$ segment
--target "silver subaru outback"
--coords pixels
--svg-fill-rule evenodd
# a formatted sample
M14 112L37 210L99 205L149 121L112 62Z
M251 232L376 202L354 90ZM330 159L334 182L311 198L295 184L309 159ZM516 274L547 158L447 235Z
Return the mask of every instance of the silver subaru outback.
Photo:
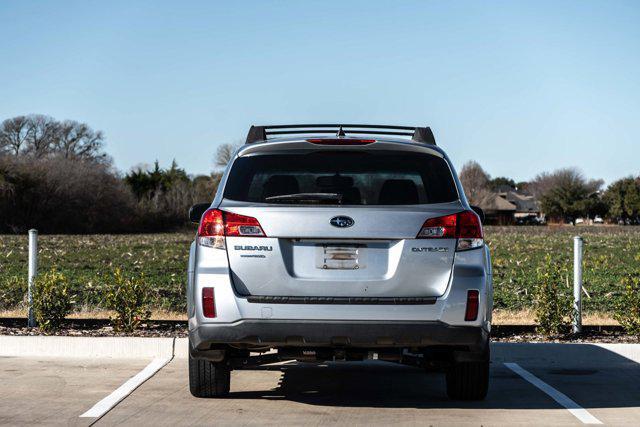
M212 204L193 205L189 218L200 225L191 248L188 269L189 368L190 392L197 397L223 396L229 392L231 369L278 360L325 361L353 361L375 359L411 364L430 370L445 371L447 394L454 399L481 399L486 396L489 378L489 340L493 294L490 253L483 240L482 211L469 205L452 164L427 127L338 124L251 126L245 145L237 150L225 171Z

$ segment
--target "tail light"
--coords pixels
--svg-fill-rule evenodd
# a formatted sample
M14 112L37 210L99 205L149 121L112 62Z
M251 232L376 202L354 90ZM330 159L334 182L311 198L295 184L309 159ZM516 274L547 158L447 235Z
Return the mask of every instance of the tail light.
M224 227L226 236L240 236L261 237L265 237L265 234L261 226L256 218L223 211Z
M204 317L211 318L215 318L216 316L215 300L214 295L214 287L202 287L202 308Z
M465 314L465 321L474 321L477 319L479 310L479 290L469 290L467 294L467 300Z
M208 209L202 216L198 230L198 243L203 246L225 249L225 236L230 236L237 237L241 236L252 237L264 237L266 236L261 226L256 218L223 211L216 209Z
M481 223L477 214L472 211L463 211L458 213L440 217L428 219L423 225L417 236L418 239L441 238L453 238L457 239L456 251L461 251L483 246L483 233Z

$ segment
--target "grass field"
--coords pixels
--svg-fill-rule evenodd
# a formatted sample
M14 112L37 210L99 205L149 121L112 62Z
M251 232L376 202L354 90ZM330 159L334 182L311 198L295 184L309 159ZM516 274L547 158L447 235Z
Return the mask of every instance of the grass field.
M583 308L588 311L611 311L613 303L621 288L620 281L627 274L640 274L640 227L597 226L593 227L549 226L545 227L486 227L485 234L492 253L494 274L495 304L496 308L520 310L531 307L531 292L536 280L536 270L543 262L547 253L567 266L566 286L572 287L573 250L573 236L580 235L584 240L584 261L583 286L587 294L583 298Z
M195 233L190 231L179 233L120 235L39 235L39 271L43 271L54 267L68 276L75 289L77 308L84 311L102 307L102 293L99 289L105 285L106 275L110 275L116 267L120 267L128 274L143 274L154 290L152 298L154 308L169 311L184 311L186 307L185 296L186 269L189 247ZM0 283L7 283L14 277L26 278L27 273L27 236L3 235L0 238Z
M569 273L565 279L566 286L571 286L572 237L579 233L585 240L585 255L584 286L588 294L583 299L585 311L609 312L620 287L620 280L626 273L640 273L640 227L486 227L485 234L493 255L495 298L495 308L518 311L531 307L531 290L535 283L536 268L542 263L546 254L550 254L566 263ZM127 235L91 235L85 236L63 235L43 235L39 237L40 271L55 267L66 274L74 285L78 311L102 309L102 287L113 268L120 267L130 274L143 274L152 285L154 292L152 299L155 310L184 312L185 306L184 288L189 245L193 237L193 230L179 233ZM16 291L9 289L19 282L23 287L27 272L27 236L1 235L0 240L0 310L16 309Z

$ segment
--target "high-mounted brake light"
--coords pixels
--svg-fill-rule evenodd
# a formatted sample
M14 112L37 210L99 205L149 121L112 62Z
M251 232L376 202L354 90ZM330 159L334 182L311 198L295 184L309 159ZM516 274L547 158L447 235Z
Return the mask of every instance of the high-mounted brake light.
M479 310L479 290L468 290L467 294L467 298L465 314L465 321L474 321L477 319Z
M483 246L483 233L480 219L476 213L472 211L463 211L458 213L445 216L428 219L423 225L417 236L418 239L441 238L453 238L458 239L456 249L458 251L476 248Z
M343 145L347 146L352 145L364 145L371 144L377 141L374 139L366 139L344 138L316 138L312 139L307 139L306 141L314 144L325 145Z
M265 237L266 235L261 226L256 218L242 215L230 212L226 212L216 209L208 209L202 216L198 230L198 243L203 246L212 247L221 249L225 249L225 236L238 237Z
M202 308L204 317L211 318L216 318L216 311L214 293L214 287L202 287Z

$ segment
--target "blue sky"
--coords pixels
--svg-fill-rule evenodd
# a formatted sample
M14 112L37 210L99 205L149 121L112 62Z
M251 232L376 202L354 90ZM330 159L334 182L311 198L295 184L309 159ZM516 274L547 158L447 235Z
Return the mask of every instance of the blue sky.
M355 122L431 126L457 167L474 158L493 176L505 175L524 181L541 171L577 165L587 176L611 181L619 177L640 172L640 1L453 1L402 1L178 2L140 1L0 1L0 120L19 114L38 113L86 122L107 134L107 148L119 170L158 159L165 166L174 158L191 173L209 173L213 167L213 155L219 143L242 141L251 124L318 122Z

